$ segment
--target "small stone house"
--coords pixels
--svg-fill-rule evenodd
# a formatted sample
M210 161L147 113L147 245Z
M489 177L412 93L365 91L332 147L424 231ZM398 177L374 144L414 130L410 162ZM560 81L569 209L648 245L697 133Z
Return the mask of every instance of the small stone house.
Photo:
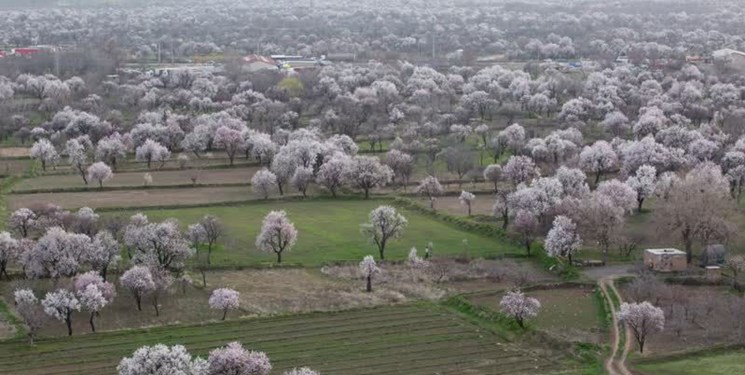
M664 249L646 249L644 253L644 264L648 269L659 272L677 272L687 270L687 260L686 253L680 250L669 248Z

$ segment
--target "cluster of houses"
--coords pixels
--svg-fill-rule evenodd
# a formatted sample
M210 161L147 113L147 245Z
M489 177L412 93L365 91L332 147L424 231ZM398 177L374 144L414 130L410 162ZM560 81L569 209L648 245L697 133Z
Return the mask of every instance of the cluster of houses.
M298 71L303 69L316 68L331 64L324 55L319 58L308 58L297 55L277 55L265 56L253 54L242 58L243 64L243 70L249 72L255 72L265 70L294 71Z
M0 49L0 58L12 56L21 57L30 57L43 52L47 52L48 53L58 51L58 47L52 46L40 45L42 46L35 46L15 48L4 50Z

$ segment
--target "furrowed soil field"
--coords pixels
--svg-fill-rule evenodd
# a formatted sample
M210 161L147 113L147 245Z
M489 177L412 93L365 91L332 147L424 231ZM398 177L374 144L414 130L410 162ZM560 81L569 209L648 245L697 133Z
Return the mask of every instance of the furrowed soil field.
M249 183L252 176L260 168L253 167L195 170L191 169L181 170L155 171L149 172L153 179L152 186L186 185L192 184L192 175L198 176L196 184L228 184ZM94 192L99 187L95 182L91 182L86 187L80 175L76 174L50 175L23 179L14 187L13 192L21 192L35 190L42 190L73 188L87 188ZM126 172L122 173L115 173L112 179L104 183L104 187L141 187L144 183L143 172Z
M272 210L285 210L299 232L297 244L291 251L283 255L283 262L308 266L332 262L358 262L364 255L377 254L377 248L360 233L360 225L367 222L369 212L378 206L392 203L384 200L345 200L321 199L305 201L258 201L236 206L222 206L142 211L153 221L176 218L185 226L194 223L207 214L219 217L225 225L227 235L220 241L225 247L213 252L213 264L226 265L249 265L273 263L277 257L273 254L261 253L255 248L254 242L264 216ZM430 240L434 245L433 255L464 255L466 249L463 241L467 240L467 252L470 257L491 257L507 253L522 254L523 250L515 245L482 235L463 231L451 225L415 212L401 209L402 214L408 219L408 225L400 238L391 241L386 247L386 259L405 259L411 247L415 246L422 250ZM132 215L134 211L124 211L116 215Z
M285 370L302 365L310 366L325 375L377 375L472 374L476 375L519 374L543 375L558 373L570 366L562 355L538 349L530 350L506 343L493 334L439 307L424 304L333 313L298 315L272 318L250 319L199 325L161 327L39 340L35 346L29 346L14 340L0 342L0 374L51 375L97 375L114 374L116 365L122 357L129 355L140 346L161 343L169 345L182 344L194 355L204 356L213 348L235 340L241 341L245 347L266 352L274 366L272 374L280 374Z

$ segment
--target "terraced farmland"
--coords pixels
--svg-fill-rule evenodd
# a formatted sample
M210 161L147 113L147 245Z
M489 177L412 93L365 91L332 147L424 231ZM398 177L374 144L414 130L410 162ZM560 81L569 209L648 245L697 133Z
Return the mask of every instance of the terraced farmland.
M295 366L308 365L325 375L402 374L412 375L425 374L554 374L567 369L563 356L536 353L502 341L494 335L437 306L413 305L334 313L298 315L272 318L250 319L203 325L176 326L124 331L42 340L32 347L13 340L0 343L0 374L55 375L60 374L101 375L115 373L115 366L121 357L130 355L138 346L158 343L171 344L184 344L192 354L203 356L211 349L237 339L249 348L265 351L273 361L275 375Z

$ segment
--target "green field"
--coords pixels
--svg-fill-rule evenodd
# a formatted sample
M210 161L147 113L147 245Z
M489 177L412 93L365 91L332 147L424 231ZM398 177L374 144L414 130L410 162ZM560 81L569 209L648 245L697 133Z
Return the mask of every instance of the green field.
M589 287L584 288L572 287L567 288L525 291L526 295L538 299L541 304L540 312L536 318L530 321L531 325L541 330L548 331L573 341L596 342L601 341L597 331L600 325L598 307L594 301L593 289ZM468 298L472 303L498 311L501 294L488 293L475 295Z
M330 262L358 261L366 254L377 254L377 248L360 233L360 225L366 221L371 210L390 201L376 200L339 200L322 199L306 201L277 201L261 202L231 206L218 206L178 209L150 210L142 211L153 221L174 217L180 220L183 226L196 222L207 213L220 218L226 227L226 234L221 241L222 247L213 254L213 264L243 266L271 263L275 261L275 255L258 252L254 243L264 217L270 210L285 210L299 232L297 244L289 253L283 255L283 262L308 266L315 266ZM497 239L463 231L451 225L421 214L401 209L409 223L402 236L390 242L386 249L386 259L405 259L411 247L416 245L421 251L430 240L434 245L434 255L459 255L464 253L463 239L467 240L470 257L487 257L507 253L522 253L521 248ZM131 215L133 211L111 213L118 215Z
M689 356L673 360L665 361L657 361L646 363L640 363L633 366L638 370L645 375L724 375L745 374L745 350L742 349L737 351L700 355L693 354Z
M297 315L273 318L239 320L213 324L161 327L40 340L33 348L16 340L0 342L0 374L50 375L54 374L99 375L115 373L115 366L122 357L130 355L139 346L159 343L185 345L192 354L204 356L211 349L238 340L251 349L265 351L273 362L275 375L295 366L310 366L325 375L400 374L412 375L425 374L530 374L535 375L556 373L567 368L565 357L560 354L541 353L519 348L503 341L494 335L439 307L428 305L414 305L332 313Z

